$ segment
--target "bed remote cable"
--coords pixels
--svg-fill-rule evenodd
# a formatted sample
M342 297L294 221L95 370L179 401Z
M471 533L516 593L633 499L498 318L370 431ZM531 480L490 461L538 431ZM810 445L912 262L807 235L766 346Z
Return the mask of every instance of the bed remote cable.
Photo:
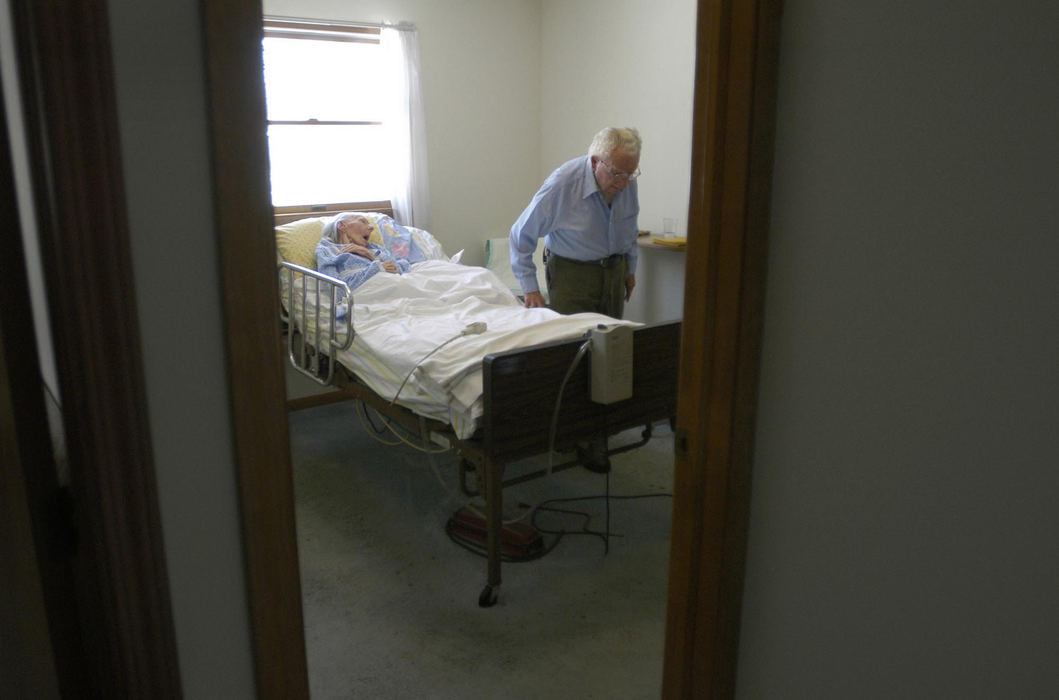
M412 375L419 366L435 353L452 342L462 337L473 335L482 334L487 330L487 326L485 322L472 322L465 327L460 333L451 337L447 340L437 346L422 358L416 364L405 377L394 396L389 402L391 406L395 404L403 389Z

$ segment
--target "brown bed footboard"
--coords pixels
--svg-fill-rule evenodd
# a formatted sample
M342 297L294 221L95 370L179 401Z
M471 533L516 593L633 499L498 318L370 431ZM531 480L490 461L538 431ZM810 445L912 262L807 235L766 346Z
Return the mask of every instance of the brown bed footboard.
M583 341L579 339L545 344L487 356L483 363L484 408L483 431L484 452L494 461L505 462L546 452L549 448L550 434L559 388ZM676 414L677 379L681 322L670 322L636 328L633 337L633 394L631 398L607 405L592 402L589 397L590 356L583 357L567 381L559 407L554 448L564 450L589 437L605 435L671 418Z

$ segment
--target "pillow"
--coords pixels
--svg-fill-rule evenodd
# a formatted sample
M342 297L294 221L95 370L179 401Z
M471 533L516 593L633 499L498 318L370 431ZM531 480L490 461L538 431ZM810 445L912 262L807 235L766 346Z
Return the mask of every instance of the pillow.
M446 261L450 259L444 252L439 242L427 231L411 226L402 227L409 232L413 241L421 251L427 260L442 260ZM393 218L385 214L377 213L366 213L369 219L373 221L373 229L370 239L371 241L385 246L384 240L380 233L380 228L386 231L387 235L392 236L398 234L394 227L398 224Z
M444 252L441 245L434 236L425 230L410 226L405 227L411 232L413 240L428 260L438 260L447 261L450 259Z
M320 240L323 226L331 216L301 219L275 227L277 247L278 252L284 261L289 262L316 270L316 261L315 250Z

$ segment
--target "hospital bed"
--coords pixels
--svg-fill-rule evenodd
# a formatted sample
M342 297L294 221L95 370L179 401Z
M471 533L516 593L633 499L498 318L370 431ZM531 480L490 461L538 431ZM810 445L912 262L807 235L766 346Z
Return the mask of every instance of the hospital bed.
M332 386L420 438L423 444L456 451L461 463L461 489L484 499L487 579L478 601L483 608L496 603L501 579L502 489L506 486L581 464L576 457L533 473L505 478L505 465L533 456L576 453L577 445L643 426L642 440L609 448L609 455L636 448L650 439L652 425L675 416L680 323L645 325L619 321L596 314L560 315L546 309L524 309L508 286L485 268L467 266L451 261L431 234L411 227L413 238L428 258L405 275L377 274L355 290L316 271L313 255L326 216L310 211L277 213L277 245L283 320L287 327L287 354L293 367L320 384ZM586 335L594 328L632 327L632 397L605 405L590 400L590 353L586 353ZM361 207L346 206L343 211L371 209L367 214L375 223L374 237L393 221L387 204L375 202Z

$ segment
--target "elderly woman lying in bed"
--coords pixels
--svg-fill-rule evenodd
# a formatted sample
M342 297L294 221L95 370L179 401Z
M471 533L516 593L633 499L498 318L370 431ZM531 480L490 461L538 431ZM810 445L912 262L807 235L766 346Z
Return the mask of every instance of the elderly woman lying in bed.
M321 239L316 249L317 265L320 272L342 280L353 290L378 273L403 274L409 271L411 264L423 261L425 257L412 239L411 233L398 225L379 235L380 243L370 240L375 227L369 218L361 214L345 213L336 216L323 227Z

